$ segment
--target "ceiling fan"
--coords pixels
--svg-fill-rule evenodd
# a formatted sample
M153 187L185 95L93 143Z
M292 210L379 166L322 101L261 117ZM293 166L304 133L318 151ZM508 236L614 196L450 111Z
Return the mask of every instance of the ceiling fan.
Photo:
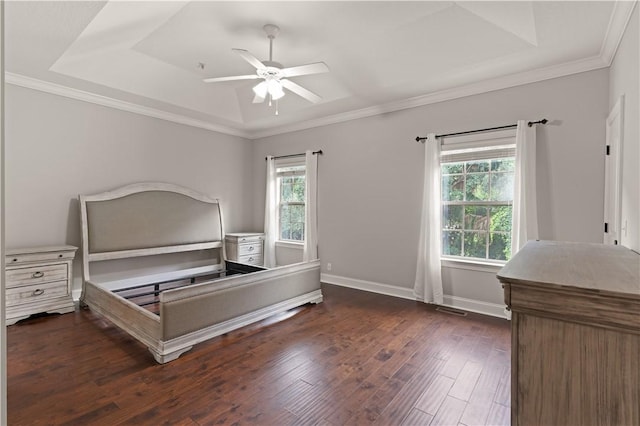
M278 26L272 24L268 24L263 27L269 40L269 61L261 61L245 49L232 49L256 69L256 74L209 78L202 80L207 83L241 80L262 79L253 89L255 96L252 103L263 103L268 96L270 106L272 100L276 101L285 95L284 88L313 103L321 102L322 98L316 94L288 79L288 78L298 76L328 72L329 68L324 62L320 62L285 68L280 63L272 61L273 41L280 30Z

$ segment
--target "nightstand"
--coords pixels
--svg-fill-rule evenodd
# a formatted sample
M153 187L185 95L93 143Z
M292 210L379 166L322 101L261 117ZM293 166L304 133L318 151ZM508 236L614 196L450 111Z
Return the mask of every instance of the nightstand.
M227 259L236 262L254 265L263 265L263 249L264 233L228 233L225 237L226 251Z
M27 318L32 314L44 312L51 313L67 313L75 310L71 294L72 274L72 265L77 247L71 246L53 246L51 247L41 247L17 249L7 249L5 253L5 273L6 324L11 325L22 319Z

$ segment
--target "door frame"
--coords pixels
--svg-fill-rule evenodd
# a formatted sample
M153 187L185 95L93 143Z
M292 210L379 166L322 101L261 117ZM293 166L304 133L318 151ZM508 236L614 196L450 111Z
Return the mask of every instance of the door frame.
M620 95L606 120L605 163L604 211L604 223L606 224L603 235L603 242L606 244L621 244L621 195L622 163L622 144L624 124L624 95Z

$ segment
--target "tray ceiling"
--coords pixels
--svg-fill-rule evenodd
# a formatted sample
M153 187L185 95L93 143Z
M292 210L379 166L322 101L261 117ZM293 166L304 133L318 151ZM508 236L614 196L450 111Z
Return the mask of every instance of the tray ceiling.
M7 82L110 104L125 109L251 138L415 105L445 98L447 92L487 90L510 85L608 66L605 49L621 34L632 8L606 1L420 2L343 2L339 1L313 2L211 2L119 1L97 2L54 1L48 2L5 2ZM239 48L248 50L262 60L268 59L268 41L261 27L270 22L282 28L274 44L274 60L288 66L324 61L331 73L291 78L324 98L319 104L312 104L289 92L279 103L279 116L266 104L252 104L254 80L208 84L202 82L202 78L254 73L254 69L230 49Z

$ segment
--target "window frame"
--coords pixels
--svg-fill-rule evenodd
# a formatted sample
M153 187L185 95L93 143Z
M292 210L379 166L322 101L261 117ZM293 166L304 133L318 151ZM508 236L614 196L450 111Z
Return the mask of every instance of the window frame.
M444 164L489 160L501 158L515 159L515 130L502 131L467 135L448 138L443 142L440 163L440 183L442 192L443 176L442 170ZM444 200L444 193L442 193L440 206L441 218L440 234L441 254L441 264L448 267L478 270L485 272L493 272L506 264L507 260L493 259L488 258L491 233L490 228L482 231L485 235L485 258L472 257L461 255L444 255L444 232L448 230L445 226L444 214L446 206L462 206L462 228L456 230L460 232L461 240L461 250L464 254L465 216L465 207L470 206L486 207L489 209L494 206L513 206L514 192L508 200L492 200L488 201L478 200ZM512 237L513 229L509 231L498 231L493 233L508 234ZM491 210L485 214L490 224L491 216ZM489 193L491 190L491 177L488 184ZM459 174L466 175L468 171L464 170ZM485 173L493 174L490 169Z
M282 239L282 223L281 210L283 205L298 205L306 206L306 201L283 202L281 198L282 190L282 178L286 176L302 176L305 180L306 186L306 178L305 157L299 158L295 157L293 158L276 159L274 164L276 177L277 194L276 195L276 211L277 237L275 241L276 245L294 247L303 246L305 241L304 237L306 225L304 216L302 223L303 226L302 239L298 240ZM279 169L288 168L291 167L303 167L303 170L294 172L279 172ZM305 189L305 200L306 198L306 187Z

